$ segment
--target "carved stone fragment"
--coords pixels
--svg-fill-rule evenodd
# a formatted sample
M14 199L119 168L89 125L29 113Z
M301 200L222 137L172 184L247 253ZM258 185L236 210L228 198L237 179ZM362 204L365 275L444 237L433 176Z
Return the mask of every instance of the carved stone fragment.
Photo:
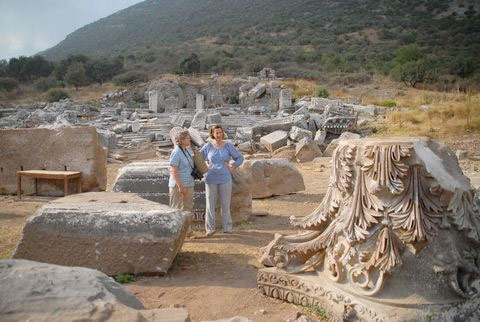
M427 138L391 138L387 139L357 139L340 141L332 157L330 184L322 202L310 215L303 217L291 217L291 223L306 231L290 236L276 235L274 240L265 248L261 260L264 265L277 267L258 271L257 285L264 294L298 304L316 305L320 303L333 304L332 309L341 316L341 306L350 305L357 315L368 320L403 320L425 316L434 312L446 312L467 299L471 301L480 294L478 287L480 280L480 202L468 178L464 176L453 153L448 149Z

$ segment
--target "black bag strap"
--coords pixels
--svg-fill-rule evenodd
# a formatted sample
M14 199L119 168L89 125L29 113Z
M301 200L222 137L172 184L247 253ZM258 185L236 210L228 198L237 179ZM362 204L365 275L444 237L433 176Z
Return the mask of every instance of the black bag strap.
M180 149L183 153L187 159L187 161L193 170L195 166L194 165L194 161L191 155L189 154L191 153L185 153L185 152L182 147L179 146ZM187 154L190 155L190 160L187 155Z

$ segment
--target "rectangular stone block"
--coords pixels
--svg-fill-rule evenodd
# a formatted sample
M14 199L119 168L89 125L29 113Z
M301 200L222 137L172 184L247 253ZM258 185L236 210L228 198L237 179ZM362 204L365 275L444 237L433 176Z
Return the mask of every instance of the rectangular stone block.
M275 151L277 149L286 145L287 144L288 132L280 130L273 132L265 136L261 137L260 142L260 143L264 146L271 152Z
M41 128L0 130L0 194L17 194L17 181L16 172L22 170L82 171L82 191L105 190L106 186L106 152L99 142L98 135L95 127L72 127L70 128L48 129ZM63 184L57 180L53 181L39 180L38 193L49 195L63 195ZM34 180L23 179L22 184L22 191L27 194L35 192ZM76 190L72 182L72 192Z
M204 95L200 94L196 94L196 110L199 111L203 111L204 109L205 98Z
M150 91L148 92L149 104L149 110L155 113L159 113L158 100L158 92L156 91Z

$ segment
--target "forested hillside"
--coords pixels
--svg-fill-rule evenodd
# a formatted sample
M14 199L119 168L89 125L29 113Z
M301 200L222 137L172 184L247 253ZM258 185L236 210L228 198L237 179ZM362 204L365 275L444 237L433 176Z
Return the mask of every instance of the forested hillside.
M71 54L122 56L134 62L155 63L169 69L193 52L199 55L203 71L218 71L255 68L258 64L276 64L282 69L314 72L324 70L350 71L387 68L400 47L411 44L417 44L423 54L440 63L445 72L454 72L461 66L467 74L479 67L475 55L480 52L480 2L472 0L324 0L147 0L75 31L56 46L42 53L48 59L62 59Z

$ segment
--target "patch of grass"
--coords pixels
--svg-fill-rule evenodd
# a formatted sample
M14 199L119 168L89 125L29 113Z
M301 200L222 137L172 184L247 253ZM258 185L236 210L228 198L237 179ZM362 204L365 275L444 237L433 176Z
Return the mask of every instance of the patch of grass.
M300 306L301 311L302 311L306 314L315 316L317 318L321 321L329 321L331 318L327 311L324 308L314 304L311 304L307 306Z
M315 89L319 87L319 84L316 82L307 80L299 79L294 80L282 81L282 85L287 88L292 88L294 97L312 96L313 94Z
M327 98L329 97L329 93L327 89L323 87L319 87L315 89L313 95L314 97Z
M380 101L375 104L376 105L387 107L396 107L397 105L396 101L389 99L385 99L387 100Z
M119 283L124 284L132 282L136 280L136 276L133 274L128 273L126 274L119 274L114 276L115 281L116 281Z

